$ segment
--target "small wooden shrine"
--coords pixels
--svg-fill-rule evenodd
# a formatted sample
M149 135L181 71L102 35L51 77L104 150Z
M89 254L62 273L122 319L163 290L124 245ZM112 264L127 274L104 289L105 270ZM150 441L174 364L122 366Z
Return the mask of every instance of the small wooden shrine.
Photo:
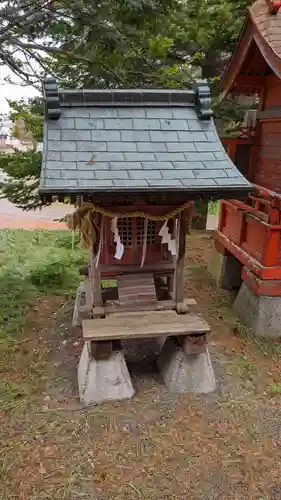
M241 34L231 60L220 81L221 99L228 95L237 96L253 96L257 104L257 110L246 113L251 120L247 120L239 138L222 141L228 146L228 154L245 177L253 183L253 191L245 201L231 200L222 200L219 226L215 239L216 248L224 257L221 281L223 286L230 288L240 284L242 279L244 284L240 291L235 307L241 318L260 335L277 336L281 334L279 301L281 296L281 122L281 13L280 2L269 2L265 0L257 0L248 10ZM279 312L271 315L271 309Z
M184 300L184 263L186 247L186 236L189 232L193 210L193 200L228 197L245 197L252 186L236 168L225 152L213 124L209 90L204 82L198 83L194 90L58 90L56 81L48 78L44 84L46 114L45 119L43 160L41 176L40 192L43 197L65 196L74 198L79 206L69 220L70 228L79 229L83 244L90 248L90 259L85 284L77 295L76 314L87 311L88 317L82 324L85 343L78 370L80 399L87 403L108 398L128 397L134 394L119 340L126 338L171 337L161 352L159 363L165 382L171 390L194 390L206 392L214 389L214 381L205 342L209 327L203 319L189 310L192 300ZM116 280L115 294L110 296L102 285L104 279ZM183 369L180 389L176 382L179 374L172 376L174 363L178 363L180 356L184 356L178 372ZM192 356L192 374L201 380L186 379L188 371L185 365L191 362L187 356ZM79 302L82 290L86 291L86 302L83 307ZM109 383L109 372L114 375L116 383Z

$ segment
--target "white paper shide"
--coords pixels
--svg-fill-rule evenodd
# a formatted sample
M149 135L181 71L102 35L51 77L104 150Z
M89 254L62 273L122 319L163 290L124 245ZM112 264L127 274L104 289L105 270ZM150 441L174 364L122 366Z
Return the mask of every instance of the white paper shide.
M116 249L115 253L114 258L118 260L121 260L122 257L124 252L124 246L121 241L118 228L118 218L116 217L114 217L111 222L111 230L113 234L113 238L114 242L116 245Z
M177 250L176 239L172 238L171 234L169 233L168 222L167 220L166 220L158 233L162 240L161 243L164 244L166 243L168 246L169 251L170 251L173 256L177 254Z

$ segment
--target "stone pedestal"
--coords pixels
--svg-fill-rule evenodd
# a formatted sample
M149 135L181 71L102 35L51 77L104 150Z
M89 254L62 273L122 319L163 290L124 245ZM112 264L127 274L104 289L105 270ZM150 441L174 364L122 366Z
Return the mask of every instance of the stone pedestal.
M92 299L91 295L89 279L86 277L84 282L80 283L79 288L78 286L76 296L73 314L72 325L73 327L82 326L82 320L90 317L92 310Z
M168 390L174 393L210 393L216 390L216 383L209 354L207 350L203 353L195 355L186 355L175 339L168 337L160 353L158 361L158 367Z
M97 360L91 357L90 343L86 342L82 352L78 367L78 380L80 401L86 405L102 402L108 400L118 400L131 398L134 394L134 390L131 381L130 375L128 371L124 356L122 351L113 351L111 356L107 359Z
M227 290L237 290L241 287L242 279L241 275L242 273L242 265L232 254L223 255L216 251L214 246L212 257L208 263L208 271L212 276L218 287Z
M234 304L234 311L242 322L244 324L249 328L258 336L272 338L281 337L281 297L275 296L271 296L257 295L252 291L248 287L245 283L243 283L238 294Z

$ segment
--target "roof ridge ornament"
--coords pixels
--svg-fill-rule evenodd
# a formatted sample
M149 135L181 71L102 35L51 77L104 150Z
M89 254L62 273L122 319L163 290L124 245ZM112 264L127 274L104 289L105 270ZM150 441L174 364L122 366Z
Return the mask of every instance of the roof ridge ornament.
M61 113L59 97L58 90L58 86L56 78L51 76L46 76L43 81L43 92L45 103L45 107L48 119L55 120L59 119Z
M210 88L206 80L197 80L194 85L195 97L195 103L197 114L199 119L205 120L209 120L213 116L213 112L211 108L211 97Z
M281 7L281 0L267 0L269 7L269 13L273 15L276 15Z

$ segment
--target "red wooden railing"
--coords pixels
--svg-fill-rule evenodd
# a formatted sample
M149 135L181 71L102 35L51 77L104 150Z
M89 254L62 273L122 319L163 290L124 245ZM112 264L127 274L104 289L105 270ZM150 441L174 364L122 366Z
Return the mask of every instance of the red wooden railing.
M222 200L219 226L216 238L221 245L232 253L245 265L257 273L260 277L268 279L281 279L281 195L270 190L254 184L254 191L250 194L245 202L234 200Z

